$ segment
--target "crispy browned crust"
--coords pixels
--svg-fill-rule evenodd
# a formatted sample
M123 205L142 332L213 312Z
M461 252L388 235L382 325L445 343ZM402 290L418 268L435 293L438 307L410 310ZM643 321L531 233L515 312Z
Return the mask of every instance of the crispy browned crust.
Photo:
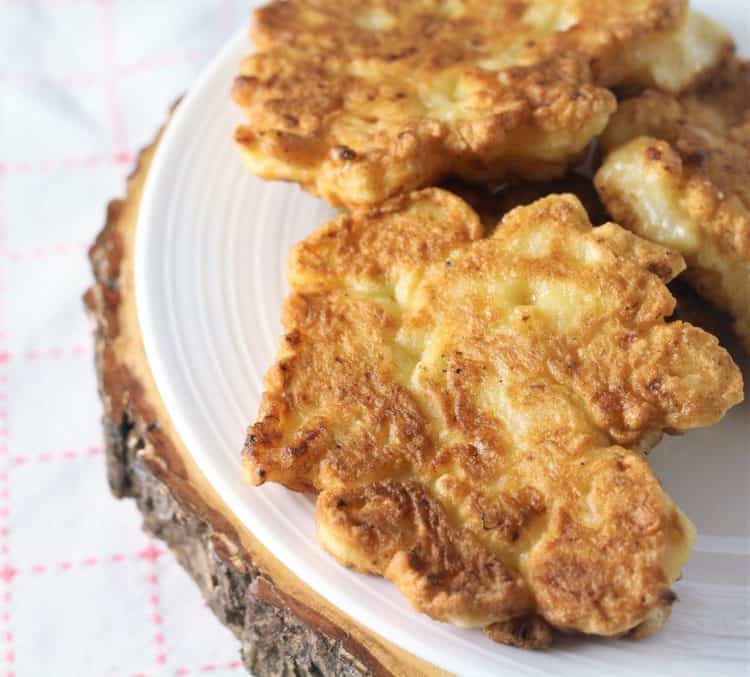
M490 237L483 237L478 216L460 199L436 188L402 196L374 210L338 217L295 247L288 262L292 292L284 308L285 335L276 363L269 372L258 420L249 431L243 462L250 483L278 482L292 489L317 492L318 540L343 564L390 578L416 608L442 621L487 628L491 637L526 646L547 644L547 625L568 631L617 636L659 616L689 549L693 528L662 490L639 450L655 444L663 429L680 430L713 423L742 398L742 379L736 365L711 335L682 322L665 323L675 304L665 284L684 268L680 256L611 224L594 229L574 196L553 196L508 213Z
M701 294L734 317L736 331L750 351L750 62L733 61L719 77L698 91L678 99L662 92L650 91L622 105L603 137L603 143L609 154L596 178L596 184L602 199L614 218L636 233L680 250L688 262L686 277Z
M325 543L333 533L341 549L335 553L343 563L369 573L381 574L393 581L414 607L435 618L450 620L468 608L481 626L496 615L499 607L509 619L531 612L534 606L524 580L505 563L500 555L490 552L470 532L452 525L443 505L418 481L385 480L347 491L322 491L317 502L318 526L326 531L321 540ZM345 559L347 549L355 553L350 562Z
M602 130L616 103L606 87L625 80L642 86L654 82L652 67L666 51L680 50L669 42L688 23L685 0L575 0L563 4L541 0L456 0L452 2L379 0L276 0L256 11L253 35L258 52L243 61L232 94L247 116L247 123L236 130L235 139L250 168L264 178L292 180L336 205L359 206L379 203L393 194L433 184L449 174L486 182L513 174L535 180L561 175L572 157ZM692 65L690 55L676 64L668 81L681 86L720 60L730 40L722 34L711 38L708 62Z
M485 628L485 633L495 642L528 649L540 649L549 647L553 641L553 630L545 620L539 616L533 615L515 617L507 621L495 623Z

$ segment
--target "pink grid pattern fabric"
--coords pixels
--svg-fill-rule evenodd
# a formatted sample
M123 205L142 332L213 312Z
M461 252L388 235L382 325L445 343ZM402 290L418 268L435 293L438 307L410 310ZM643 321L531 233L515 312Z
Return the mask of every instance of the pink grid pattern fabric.
M0 217L0 676L173 675L242 675L237 641L210 613L194 584L160 543L147 538L140 528L140 518L132 502L116 502L107 490L89 322L83 312L81 297L91 280L85 251L103 223L107 199L121 195L136 152L152 139L167 110L229 35L247 23L251 2L237 0L0 0Z

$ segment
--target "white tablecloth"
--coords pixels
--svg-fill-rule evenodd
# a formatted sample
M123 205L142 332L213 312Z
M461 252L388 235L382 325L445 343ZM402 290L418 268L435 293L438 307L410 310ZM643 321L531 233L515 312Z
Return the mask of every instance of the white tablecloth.
M237 642L203 604L198 589L159 542L152 542L140 531L140 518L132 501L116 502L107 490L89 324L82 309L81 295L92 280L84 252L103 223L106 201L121 194L136 152L152 138L166 111L230 34L247 24L250 2L238 0L0 0L0 675L80 676L93 675L242 675Z

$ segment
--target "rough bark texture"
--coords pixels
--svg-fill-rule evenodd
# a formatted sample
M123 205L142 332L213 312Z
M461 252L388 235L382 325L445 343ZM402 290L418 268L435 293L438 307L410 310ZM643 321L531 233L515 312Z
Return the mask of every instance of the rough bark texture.
M274 591L273 583L252 567L246 572L237 571L217 553L210 526L186 512L171 494L167 487L152 474L138 456L145 443L137 422L126 414L120 422L104 418L108 479L113 494L119 498L132 497L143 516L144 530L163 540L199 586L207 602L218 618L240 639L243 661L248 670L255 675L318 675L357 676L374 674L343 647L342 642L306 625L282 604L274 604L274 597L281 601L282 597Z
M163 540L199 586L217 617L239 638L245 667L255 675L325 675L350 676L391 674L362 642L344 629L349 621L336 624L314 609L320 606L311 590L305 602L274 584L273 575L259 570L239 536L237 524L223 510L195 467L176 435L155 387L142 346L136 316L132 286L132 254L140 195L156 143L142 152L138 166L128 181L127 198L110 203L106 224L89 253L96 281L84 298L95 325L96 363L104 412L103 420L109 484L115 496L133 498L144 519L144 530ZM380 647L377 651L392 651L373 637L371 646Z

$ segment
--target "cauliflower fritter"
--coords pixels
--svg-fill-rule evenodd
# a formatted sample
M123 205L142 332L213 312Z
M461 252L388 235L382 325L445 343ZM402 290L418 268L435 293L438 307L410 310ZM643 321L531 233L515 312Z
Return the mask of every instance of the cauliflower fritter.
M678 98L653 90L622 104L603 137L603 144L608 154L595 179L601 198L615 219L641 236L681 251L688 264L685 276L698 292L734 317L736 332L750 352L750 62L734 62L718 79L697 92Z
M622 82L680 88L717 63L731 46L730 37L706 18L689 17L683 0L415 0L290 0L272 2L256 11L253 34L258 52L242 61L232 94L247 116L247 123L236 130L235 140L249 168L263 178L291 180L334 204L352 207L377 204L392 195L436 183L449 174L476 181L492 181L510 174L539 180L561 175L568 164L604 128L617 103L606 87Z
M457 196L435 188L398 196L378 208L338 217L292 249L287 269L292 291L283 308L285 333L276 363L267 374L258 420L249 430L243 461L249 483L278 482L293 490L318 492L316 515L319 542L343 564L390 579L416 609L445 622L482 628L496 640L527 647L548 644L552 628L609 636L654 630L665 619L674 598L669 589L689 554L694 528L658 484L641 452L656 443L664 429L679 431L716 422L742 398L742 375L714 337L683 322L664 323L675 304L665 284L684 268L681 256L610 223L593 229L580 202L571 195L552 196L508 213L490 237L484 237L478 215Z

